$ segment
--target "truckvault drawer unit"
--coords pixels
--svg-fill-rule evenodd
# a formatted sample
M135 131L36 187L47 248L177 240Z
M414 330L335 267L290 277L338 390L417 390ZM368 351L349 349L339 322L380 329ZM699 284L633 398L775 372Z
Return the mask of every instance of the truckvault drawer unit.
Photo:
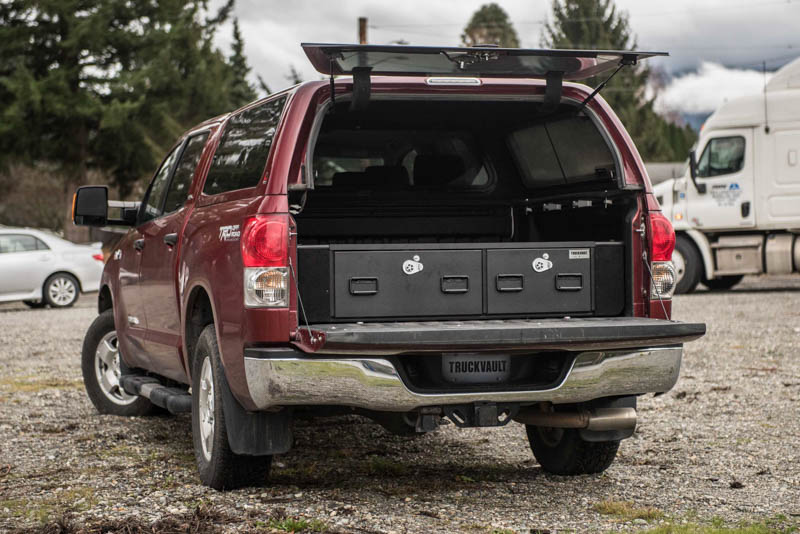
M624 305L624 265L622 244L615 242L549 242L543 243L386 244L376 245L314 245L298 247L299 294L309 322L351 321L355 318L390 319L405 317L430 318L474 318L484 316L531 316L556 313L580 316L613 316L621 313Z

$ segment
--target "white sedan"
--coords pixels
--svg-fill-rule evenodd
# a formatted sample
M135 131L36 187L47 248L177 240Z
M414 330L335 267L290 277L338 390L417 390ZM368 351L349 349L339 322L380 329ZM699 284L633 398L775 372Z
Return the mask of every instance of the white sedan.
M77 245L46 232L31 229L0 227L0 302L21 301L32 307L42 307L46 305L56 308L73 306L81 292L98 291L104 264L100 242L90 245Z

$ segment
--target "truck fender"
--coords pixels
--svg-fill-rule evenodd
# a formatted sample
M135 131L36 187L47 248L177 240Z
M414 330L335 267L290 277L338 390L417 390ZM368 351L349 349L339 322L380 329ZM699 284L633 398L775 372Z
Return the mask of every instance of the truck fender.
M705 235L700 231L692 229L680 231L679 233L683 233L693 241L699 252L703 261L706 280L714 278L714 267L713 258L710 245Z

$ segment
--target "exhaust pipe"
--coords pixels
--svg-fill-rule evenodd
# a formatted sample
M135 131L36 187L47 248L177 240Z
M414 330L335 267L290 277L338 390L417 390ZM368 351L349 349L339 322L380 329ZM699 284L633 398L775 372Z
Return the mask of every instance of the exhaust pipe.
M531 407L525 410L521 410L513 419L518 422L529 425L556 428L564 428L585 429L593 431L634 430L637 422L637 416L635 408L599 408L588 410L582 410L574 412L550 412L540 411L535 407Z

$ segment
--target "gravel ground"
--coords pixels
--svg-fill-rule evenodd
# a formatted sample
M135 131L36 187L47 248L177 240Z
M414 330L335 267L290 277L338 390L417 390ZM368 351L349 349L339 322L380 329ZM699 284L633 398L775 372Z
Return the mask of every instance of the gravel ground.
M83 334L95 315L94 295L85 296L70 310L29 310L21 304L0 305L0 531L35 530L50 522L52 531L78 531L79 527L130 532L189 532L297 530L344 532L528 532L637 530L662 523L707 522L716 517L729 524L766 521L779 526L800 525L800 295L800 276L748 278L734 291L723 293L700 292L674 300L676 319L708 322L708 335L687 347L680 381L669 394L640 399L640 424L634 437L623 442L616 463L603 475L563 478L544 474L531 455L522 425L513 424L500 429L458 429L448 424L432 434L412 439L391 436L367 420L351 417L297 423L295 448L287 454L276 457L270 486L219 493L199 485L194 465L189 417L121 418L97 415L83 391L79 361Z

